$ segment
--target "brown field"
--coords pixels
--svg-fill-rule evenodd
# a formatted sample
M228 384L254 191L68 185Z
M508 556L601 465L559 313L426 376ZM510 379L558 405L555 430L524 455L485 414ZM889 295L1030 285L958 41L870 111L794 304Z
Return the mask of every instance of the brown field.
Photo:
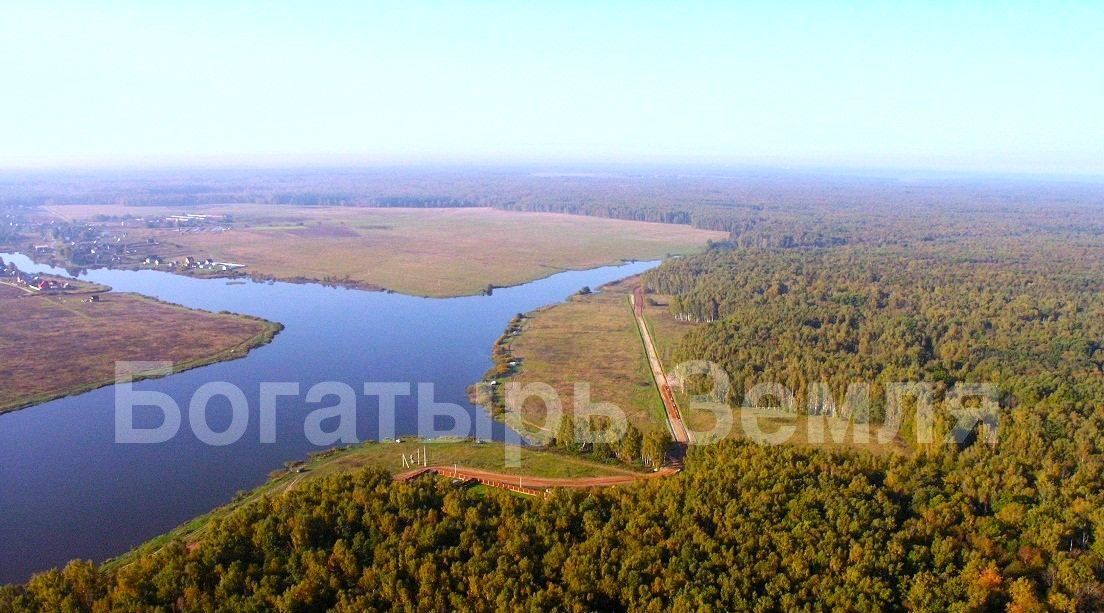
M523 333L511 341L512 355L521 362L520 371L508 380L524 384L539 382L546 383L556 389L565 411L570 413L574 405L574 387L576 382L591 383L591 402L609 402L621 408L632 423L644 432L665 426L664 412L650 372L628 299L638 281L635 277L602 287L596 294L574 297L565 303L537 311L526 321ZM523 407L523 416L533 429L544 423L544 404L531 398Z
M11 298L17 298L26 294L26 292L18 288L0 282L0 300L3 300Z
M0 285L0 312L4 320L0 330L0 413L108 385L115 380L115 360L141 361L168 360L179 370L243 356L252 348L271 339L280 326L253 318L196 311L133 294L105 293L97 303L84 302L88 294L30 295L20 290Z
M726 234L683 226L557 214L510 212L487 208L423 209L229 205L187 209L191 212L233 215L230 230L181 232L174 229L148 229L133 221L127 222L128 239L158 239L157 256L174 257L187 255L248 265L250 275L287 280L311 280L349 284L367 288L384 288L408 294L440 297L477 294L490 285L501 287L518 284L568 269L583 269L630 260L656 259L700 250L709 239L724 239ZM98 216L161 216L183 212L171 209L112 205L53 206L46 209L58 218L91 220ZM106 227L119 224L108 220Z

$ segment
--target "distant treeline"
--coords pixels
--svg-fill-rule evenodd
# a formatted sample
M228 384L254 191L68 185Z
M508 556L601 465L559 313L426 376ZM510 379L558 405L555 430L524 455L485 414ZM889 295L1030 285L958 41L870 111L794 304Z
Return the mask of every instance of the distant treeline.
M1099 184L951 178L931 179L706 169L632 169L587 175L539 173L521 168L503 169L382 168L378 169L283 170L224 170L70 174L52 173L0 174L0 205L22 206L109 203L137 206L193 206L235 203L312 206L453 207L485 206L518 211L552 212L685 225L729 232L731 246L739 248L824 248L857 242L885 243L927 231L931 238L941 237L948 218L958 216L973 224L1055 207L1064 214L1088 207L1104 207L1104 195ZM1086 220L1087 225L1099 229L1099 221Z

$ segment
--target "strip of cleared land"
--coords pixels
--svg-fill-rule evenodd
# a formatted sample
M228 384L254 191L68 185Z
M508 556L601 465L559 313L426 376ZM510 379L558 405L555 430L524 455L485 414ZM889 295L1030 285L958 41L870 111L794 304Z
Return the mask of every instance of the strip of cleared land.
M109 385L115 381L115 361L172 361L177 371L244 356L251 348L270 341L280 325L249 317L192 310L134 294L86 291L50 295L33 293L8 285L0 285L0 397L0 413Z
M583 269L630 260L644 260L699 251L708 240L723 240L727 234L685 226L544 213L519 213L486 208L422 209L232 205L186 209L189 214L211 216L191 221L171 221L183 211L163 208L91 205L47 207L56 220L88 222L117 237L139 246L131 264L138 265L149 255L159 256L164 263L189 256L204 260L246 265L239 273L284 280L312 280L436 297L476 294L489 288L515 285L568 269Z
M682 415L670 388L666 373L659 358L650 330L644 318L644 300L642 291L638 290L632 298L636 323L653 377L656 386L665 409L667 423L674 441L683 445L690 443L690 436L684 424Z

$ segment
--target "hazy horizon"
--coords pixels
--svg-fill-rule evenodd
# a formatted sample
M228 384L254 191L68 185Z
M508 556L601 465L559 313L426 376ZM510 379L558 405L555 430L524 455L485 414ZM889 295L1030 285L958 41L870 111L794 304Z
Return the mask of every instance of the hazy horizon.
M811 2L783 7L752 3L538 4L337 3L322 10L307 3L197 2L176 6L124 2L94 7L65 1L13 4L0 22L0 76L9 94L0 99L0 169L448 166L587 165L726 166L807 171L971 173L1092 178L1104 176L1104 76L1092 66L1104 53L1104 6L1021 3L991 8L950 1L936 6L825 7Z
M715 163L606 161L600 162L570 161L487 162L471 161L414 162L332 163L324 161L268 164L254 160L243 160L238 162L212 163L189 161L177 163L72 165L29 167L0 167L0 177L45 177L74 178L84 176L90 179L124 176L149 179L158 176L197 175L226 173L303 174L367 174L389 172L412 175L442 173L479 176L490 173L517 176L575 178L697 178L740 179L793 177L807 179L874 180L924 184L985 182L994 180L1046 184L1062 183L1095 185L1104 182L1104 173L1026 172L999 170L969 170L868 166L838 167L828 166L727 164Z

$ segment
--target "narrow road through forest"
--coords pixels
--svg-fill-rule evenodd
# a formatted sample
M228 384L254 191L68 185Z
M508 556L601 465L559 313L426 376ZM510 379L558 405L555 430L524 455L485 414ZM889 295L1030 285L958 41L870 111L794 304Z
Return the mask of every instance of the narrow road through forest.
M642 288L638 288L634 295L630 298L639 332L643 342L650 367L664 406L670 430L675 442L683 446L690 444L690 435L684 424L683 420L657 352L643 315L644 303Z

